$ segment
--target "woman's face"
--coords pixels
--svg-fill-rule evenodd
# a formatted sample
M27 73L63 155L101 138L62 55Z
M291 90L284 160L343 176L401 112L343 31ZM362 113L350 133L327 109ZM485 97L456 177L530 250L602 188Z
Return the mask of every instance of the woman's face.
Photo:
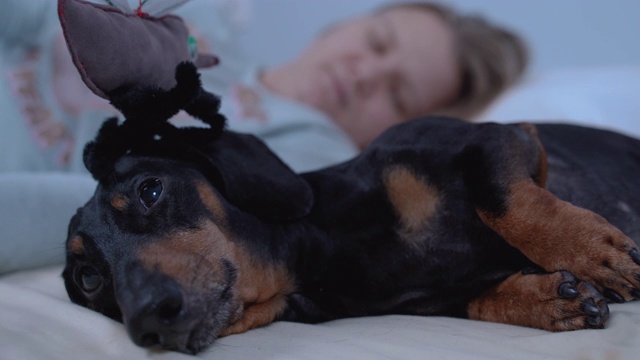
M292 90L290 96L327 114L352 137L359 146L363 147L391 125L429 113L449 103L455 95L460 82L453 36L450 28L439 16L428 11L399 7L347 21L333 27L321 35L295 60L289 64Z

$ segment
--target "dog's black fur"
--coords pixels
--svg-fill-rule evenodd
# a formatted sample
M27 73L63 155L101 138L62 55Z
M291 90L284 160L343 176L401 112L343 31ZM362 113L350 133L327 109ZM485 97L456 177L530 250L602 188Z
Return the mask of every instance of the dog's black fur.
M149 105L161 90L125 90L112 96L128 120L120 126L115 118L106 122L96 140L86 147L85 163L100 183L93 197L71 220L67 245L67 264L63 276L71 300L123 322L135 343L193 353L212 343L217 336L241 332L279 319L312 323L345 317L390 314L448 315L558 330L602 327L609 314L603 295L620 302L640 296L640 255L632 239L640 238L640 193L636 185L640 174L640 141L612 132L567 125L473 124L454 119L434 117L415 120L389 129L357 157L345 163L314 172L296 175L255 137L222 130L224 119L217 114L217 99L200 88L194 68L183 64L177 72L178 87L157 105ZM208 119L209 128L177 129L165 122L178 109L190 109L193 116ZM174 98L177 103L155 111Z

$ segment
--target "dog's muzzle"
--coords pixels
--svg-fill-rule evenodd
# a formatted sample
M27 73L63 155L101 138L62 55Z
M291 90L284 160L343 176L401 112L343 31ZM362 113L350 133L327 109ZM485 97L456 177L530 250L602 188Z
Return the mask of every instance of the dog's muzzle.
M116 284L116 297L123 315L123 321L130 337L135 344L144 347L151 347L158 346L165 349L170 349L185 352L191 352L187 348L192 331L197 326L198 320L188 309L187 299L180 285L173 279L157 271L150 272L140 267L137 267L125 274L123 284Z

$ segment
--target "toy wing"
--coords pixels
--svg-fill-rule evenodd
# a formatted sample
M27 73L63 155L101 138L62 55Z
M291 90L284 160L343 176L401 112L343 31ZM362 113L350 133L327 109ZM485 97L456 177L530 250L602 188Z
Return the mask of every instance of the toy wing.
M181 18L170 14L157 17L143 12L147 11L147 5L153 13L170 11L190 0L139 0L138 9L132 9L127 0L104 0L99 4L82 0L58 0L58 12L66 42L73 61L83 80L90 90L102 98L109 99L109 93L121 87L133 84L160 88L166 90L173 88L177 84L174 76L177 65L183 62L192 62L199 67L214 66L218 61L212 54L200 54L193 50L187 27Z

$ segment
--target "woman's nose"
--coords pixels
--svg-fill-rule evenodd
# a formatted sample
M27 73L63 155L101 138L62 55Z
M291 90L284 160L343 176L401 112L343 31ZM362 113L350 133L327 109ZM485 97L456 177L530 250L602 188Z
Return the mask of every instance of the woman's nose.
M383 63L378 59L374 59L363 56L358 56L354 55L349 58L347 64L354 91L358 95L364 97L370 96L384 79Z

